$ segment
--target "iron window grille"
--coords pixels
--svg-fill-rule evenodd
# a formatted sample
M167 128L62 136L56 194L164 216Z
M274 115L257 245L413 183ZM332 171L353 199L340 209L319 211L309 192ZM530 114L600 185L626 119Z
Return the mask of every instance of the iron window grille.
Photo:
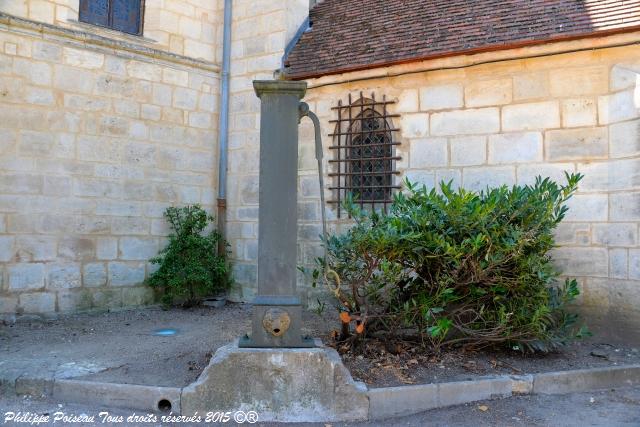
M80 0L79 21L135 35L142 35L143 27L143 22L144 0Z
M393 190L401 187L394 183L394 176L400 174L396 169L396 161L402 158L394 154L394 146L401 144L393 140L394 132L400 130L393 127L390 118L399 117L399 114L389 114L387 107L395 102L386 100L386 96L380 101L376 101L374 92L370 98L364 98L361 92L359 99L353 101L350 93L345 106L340 99L337 106L331 108L337 111L338 119L329 121L336 124L334 133L330 134L335 144L329 147L333 152L333 158L329 160L332 170L328 175L333 178L333 185L329 188L334 196L327 202L337 206L337 216L341 216L342 204L350 193L355 203L359 204L361 208L368 207L375 209L382 208L386 213L388 205L392 202Z

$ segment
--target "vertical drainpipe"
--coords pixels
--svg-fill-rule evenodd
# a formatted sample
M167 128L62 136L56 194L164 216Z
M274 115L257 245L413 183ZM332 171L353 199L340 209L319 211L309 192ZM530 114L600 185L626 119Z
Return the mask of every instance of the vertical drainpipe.
M227 174L228 152L229 95L230 66L231 46L232 4L232 0L225 0L224 5L223 44L223 53L221 87L220 112L219 119L219 135L218 139L219 143L218 187L217 210L217 228L224 238L226 238L226 208ZM219 253L223 253L226 249L221 241L218 249Z

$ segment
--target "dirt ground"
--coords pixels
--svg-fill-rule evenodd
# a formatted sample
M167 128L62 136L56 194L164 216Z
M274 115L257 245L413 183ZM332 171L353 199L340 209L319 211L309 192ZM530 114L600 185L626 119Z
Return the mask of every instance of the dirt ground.
M200 307L189 309L164 310L158 307L110 312L100 314L90 313L65 316L55 320L18 322L12 325L0 325L0 377L9 370L15 374L26 373L35 377L54 376L58 378L75 378L107 382L180 387L190 384L199 376L215 350L250 331L251 306L243 304L228 304L221 308ZM317 337L327 332L316 328L317 318L313 313L305 313L303 332ZM177 334L168 336L153 335L161 329L174 329Z
M365 353L359 355L347 353L341 355L345 364L351 372L354 378L372 387L384 387L410 384L433 383L468 380L484 376L532 374L536 373L631 364L640 364L640 343L636 348L626 345L611 345L596 338L585 341L576 341L556 353L542 354L524 354L518 351L483 351L466 353L459 350L447 350L440 353L421 354L406 346L388 345L374 341L367 343Z
M279 424L258 422L254 424L242 424L268 427L281 426L294 427L489 427L636 427L640 426L640 387L614 390L563 395L527 395L450 407L386 420L352 423ZM78 415L93 416L95 421L75 423L51 422L38 425L72 425L80 427L102 425L111 425L124 427L155 426L196 426L190 423L178 424L155 422L145 423L125 421L133 412L107 408L78 405L65 405L52 401L0 396L0 425L21 426L28 424L5 421L9 411L40 415L48 414L52 420L57 412L67 416ZM122 416L124 421L120 423L101 423L100 412L107 412L112 416ZM239 425L231 421L220 425ZM233 411L234 407L223 409Z
M82 314L65 316L55 320L22 322L11 325L0 325L0 377L26 375L37 377L78 378L97 381L166 386L184 386L194 381L202 371L217 348L250 331L251 306L242 304L229 304L222 308L173 309L166 311L156 307L96 314ZM639 342L637 346L608 344L603 338L596 337L590 341L578 342L558 353L546 355L523 355L518 352L488 352L466 353L449 351L438 354L419 354L406 347L371 341L361 355L346 353L341 356L356 380L364 381L371 387L463 380L484 376L531 373L626 364L640 364ZM337 317L325 312L322 318L312 312L304 312L303 333L322 338L327 343L330 331L338 326ZM175 335L155 335L161 329L174 329Z

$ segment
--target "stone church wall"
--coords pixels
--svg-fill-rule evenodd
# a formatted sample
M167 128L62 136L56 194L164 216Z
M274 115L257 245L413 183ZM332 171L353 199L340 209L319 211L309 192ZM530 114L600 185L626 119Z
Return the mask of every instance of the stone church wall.
M389 112L400 114L392 123L400 129L393 138L402 144L395 149L402 158L396 166L401 173L396 182L406 178L432 187L443 180L475 191L490 186L533 183L537 174L562 181L565 171L585 174L578 193L571 201L569 214L557 233L558 248L552 253L566 275L578 278L583 292L580 303L595 325L608 318L631 330L640 322L640 50L637 45L532 58L451 67L447 69L419 72L420 67L430 64L409 64L384 70L370 70L312 80L305 100L320 117L323 128L326 170L330 169L332 139L328 136L334 129L337 112L331 109L351 93L353 99L375 93L377 100L384 96L396 103L389 105ZM302 122L299 155L299 247L298 264L308 266L322 253L319 238L321 232L319 194L311 124L306 119ZM238 199L237 221L231 230L238 271L250 273L238 278L244 281L244 298L250 299L254 291L256 246L257 180L242 179L230 197ZM304 299L313 306L319 295L301 275L299 285ZM329 208L332 230L348 226L348 221L336 219L335 209ZM255 161L241 160L244 175L251 175L258 169ZM395 77L369 78L386 72L400 74ZM451 66L454 59L440 62ZM332 182L331 177L325 177L328 187ZM245 158L253 158L250 151Z
M148 261L162 245L168 230L162 214L168 205L199 203L212 212L215 207L217 179L218 65L198 58L213 59L214 47L207 47L207 56L189 52L186 37L184 52L194 57L184 57L169 49L127 36L122 37L71 25L48 25L31 19L58 24L57 17L41 16L39 10L78 12L66 2L29 2L28 20L0 13L0 317L113 308L151 303L153 293L141 283L152 269ZM147 16L154 17L154 0L147 1ZM24 2L1 2L12 11ZM158 13L174 14L169 9Z

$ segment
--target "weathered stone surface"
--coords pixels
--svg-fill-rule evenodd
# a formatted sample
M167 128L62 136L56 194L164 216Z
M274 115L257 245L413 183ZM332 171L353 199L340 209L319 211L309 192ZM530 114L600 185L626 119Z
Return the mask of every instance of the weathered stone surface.
M622 248L614 248L609 250L609 276L616 279L627 279L629 275L628 273L629 271L629 250Z
M498 132L500 128L500 116L498 108L483 108L479 109L472 109L435 113L431 115L431 134L436 136L482 134L486 134Z
M58 253L59 257L71 260L87 260L92 259L95 255L95 244L92 239L81 237L65 237L59 242L58 249Z
M514 76L513 81L514 99L519 100L538 99L547 97L549 94L549 87L548 74L544 72L537 72L535 73L531 73L521 74Z
M487 156L486 137L478 136L470 136L468 137L462 137L450 138L451 166L471 166L485 164Z
M409 164L411 169L443 166L447 166L448 160L448 147L446 138L427 138L425 139L415 139L411 141L410 149Z
M545 133L545 141L546 159L551 161L568 160L581 160L602 158L606 158L608 151L608 130L605 126L595 128L583 128L577 129L555 130L549 131Z
M598 106L599 124L609 124L623 121L640 117L640 104L636 100L633 89L613 94L599 97L598 100Z
M429 131L429 115L424 113L416 113L414 114L404 114L401 119L401 131L403 137L412 138L420 138L428 135Z
M579 67L567 69L560 69L551 71L549 76L550 80L551 95L556 96L569 96L606 93L609 85L607 68L603 66L594 66L590 67Z
M82 275L82 282L85 287L101 287L107 285L107 273L106 269L105 264L101 263L88 263L83 266Z
M636 223L610 223L606 224L593 224L593 240L595 244L599 244L607 246L635 246L638 242L638 227Z
M154 298L153 291L150 287L144 286L140 286L142 287L124 288L122 290L122 300L129 306L141 306L151 304L154 302Z
M640 73L640 64L636 63L631 63L629 64L617 64L612 67L610 77L610 88L615 91L636 87L638 76Z
M84 68L94 69L101 68L104 63L104 55L84 49L78 49L67 47L63 48L63 57L64 61L67 65L76 66Z
M115 308L123 306L122 289L116 289L102 288L93 293L93 307L98 308Z
M591 244L591 240L590 236L591 232L589 223L581 223L561 222L558 226L554 233L555 240L558 245L570 245L572 246L579 245L583 246Z
M640 155L640 120L633 120L631 121L613 124L609 127L610 149L610 156L616 158L634 156Z
M236 341L217 350L208 366L197 381L182 390L182 414L186 415L198 412L206 412L213 407L231 407L246 411L255 410L260 416L261 421L309 422L318 421L351 421L367 419L369 404L365 385L354 382L335 350L325 347L306 349L239 349Z
M604 248L583 248L585 247L576 248L562 247L552 251L552 256L556 264L564 275L574 276L608 277L608 251Z
M406 89L400 94L398 102L395 106L396 110L400 113L405 113L416 112L420 109L419 98L419 93L417 89Z
M562 123L564 127L572 127L595 126L597 123L597 105L594 99L590 98L575 98L562 101Z
M458 108L463 106L464 102L463 86L460 84L449 84L447 85L431 86L425 87L420 89L420 107L422 111Z
M640 159L626 159L622 160L611 160L578 164L578 171L585 176L579 187L584 191L630 190L640 189Z
M611 194L610 199L611 204L610 209L611 215L610 219L613 221L640 221L640 192L623 192L621 193L615 193Z
M96 240L96 255L97 259L102 260L111 260L117 258L118 248L118 242L117 238L109 237L101 237Z
M124 237L120 239L119 246L119 259L126 260L148 260L158 254L158 247L157 240L153 238Z
M579 194L574 196L565 204L569 209L564 221L607 221L609 218L609 200L606 194L583 195Z
M541 129L556 128L560 127L560 114L558 102L554 101L531 103L505 106L502 110L502 131L509 131L532 130Z
M534 184L537 177L549 178L560 184L566 183L566 178L565 173L571 173L575 171L575 165L571 163L525 163L527 164L522 164L517 167L517 181L518 185L529 184L529 185Z
M5 262L10 260L13 258L15 251L14 247L15 237L11 236L0 236L0 262Z
M486 80L473 82L465 86L465 103L467 107L478 107L508 104L512 101L512 78L502 78L504 79Z
M465 168L463 171L463 184L464 188L477 191L482 190L486 190L487 187L494 187L504 185L513 185L515 182L515 166L503 166L497 167L479 167Z
M48 273L47 288L54 289L63 289L76 288L81 286L81 280L80 265L77 263L73 263L63 264L58 263L54 264L48 264L47 267Z
M109 285L114 286L134 286L143 282L145 277L145 268L143 263L110 262L108 265Z
M92 295L90 291L86 289L75 289L62 291L57 293L57 307L60 312L68 312L86 311L92 307Z
M24 314L41 314L54 312L56 308L56 297L54 293L37 292L39 293L22 293L19 297L19 310L21 309Z
M524 133L512 133L493 135L489 136L488 154L488 160L489 164L503 164L524 163L537 162L542 161L543 151L542 134L538 132L528 132Z
M640 280L640 249L630 249L628 255L629 279Z
M9 291L35 290L43 288L45 283L44 278L44 264L34 263L21 264L11 265L7 267Z
M435 180L435 173L426 171L416 170L418 171L411 170L407 170L403 176L411 182L422 185L426 185L428 189L429 188L433 188Z

